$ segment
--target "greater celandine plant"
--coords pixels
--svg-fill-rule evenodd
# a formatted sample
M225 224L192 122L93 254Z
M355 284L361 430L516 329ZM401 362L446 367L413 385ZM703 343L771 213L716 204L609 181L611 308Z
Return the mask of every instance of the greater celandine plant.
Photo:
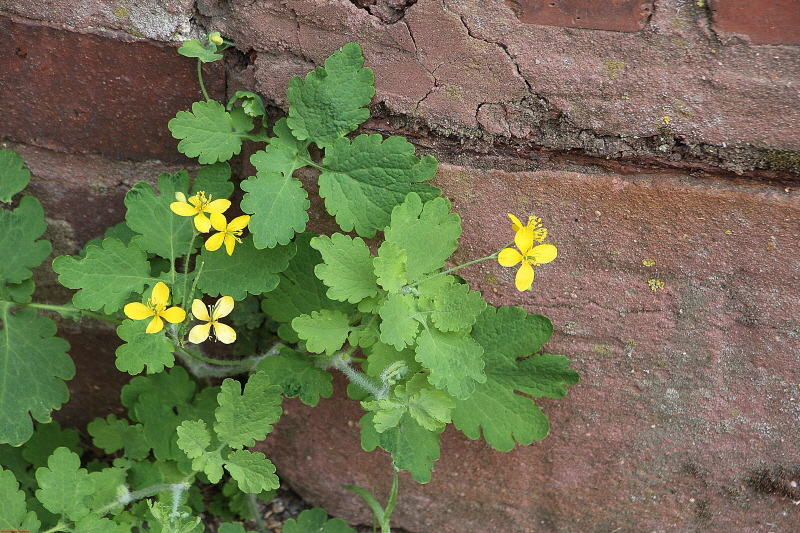
M414 147L402 137L349 134L368 118L374 80L357 44L349 43L306 76L292 78L287 93L289 114L270 127L261 97L241 90L225 106L206 97L168 123L181 152L203 164L193 181L185 171L158 176L158 189L141 181L126 194L126 220L87 244L79 256L56 257L52 265L62 285L76 291L69 305L33 304L31 271L50 254L42 207L32 196L21 197L15 210L0 210L0 317L2 321L0 411L0 529L55 532L203 532L200 512L213 512L223 520L256 518L255 498L269 499L280 485L273 465L262 453L246 450L271 432L284 397L297 397L310 407L333 394L331 371L341 371L350 381L347 392L366 411L360 421L362 449L384 449L392 456L393 484L386 508L361 487L344 486L366 498L382 531L387 533L398 490L397 472L407 470L416 482L427 483L439 454L439 436L448 424L502 452L547 436L550 425L533 398L561 398L578 379L565 356L539 353L554 329L547 318L518 307L494 307L453 272L485 259L516 270L517 290L531 290L535 267L555 260L557 252L537 216L525 223L510 214L512 244L491 255L448 268L462 231L460 219L439 189L428 184L438 165L432 156L416 157ZM121 391L128 418L109 415L88 425L94 446L108 457L82 463L77 434L50 422L50 411L67 400L65 381L75 375L66 342L55 336L56 324L37 310L51 310L76 319L86 316L114 322L123 344L116 351L116 368L137 376ZM305 231L309 197L294 172L303 167L317 168L320 196L343 232L319 236ZM243 215L233 216L231 172L227 160L240 152L243 139L266 143L250 159L257 173L241 182ZM0 151L0 200L8 202L27 185L29 174L14 151ZM286 524L286 533L353 531L315 509ZM178 51L203 63L216 61L231 43L212 33L204 42L187 41ZM213 358L204 347L214 341L232 345L236 359ZM213 502L202 498L197 484L222 484ZM218 529L224 533L245 532L241 525L229 521ZM363 239L381 234L380 244L372 250ZM214 386L207 378L233 376ZM322 156L311 157L312 143Z

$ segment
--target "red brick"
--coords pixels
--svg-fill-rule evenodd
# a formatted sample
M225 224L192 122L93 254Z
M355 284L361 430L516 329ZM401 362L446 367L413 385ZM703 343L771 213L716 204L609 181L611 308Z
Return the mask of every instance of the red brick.
M564 27L610 30L625 32L637 32L644 27L653 11L653 2L649 0L608 0L599 2L595 0L505 0L523 23Z
M202 99L197 80L195 60L179 56L174 46L138 41L134 42L66 31L0 17L0 31L5 37L5 45L0 52L0 137L59 151L96 154L117 159L159 159L171 162L187 161L176 149L177 141L170 134L167 124L177 111L188 109L193 101ZM225 78L222 64L217 62L203 77L212 97L224 97Z
M781 45L800 45L800 0L711 0L709 6L712 12L714 30L724 37L734 34L745 35L752 44Z

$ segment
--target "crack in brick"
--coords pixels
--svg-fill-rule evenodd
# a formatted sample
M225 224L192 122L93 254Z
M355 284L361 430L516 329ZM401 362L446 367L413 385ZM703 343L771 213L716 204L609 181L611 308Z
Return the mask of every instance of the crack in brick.
M385 24L389 25L394 24L402 20L405 16L406 10L418 2L416 0L350 0L351 3L358 8L367 12L380 20Z

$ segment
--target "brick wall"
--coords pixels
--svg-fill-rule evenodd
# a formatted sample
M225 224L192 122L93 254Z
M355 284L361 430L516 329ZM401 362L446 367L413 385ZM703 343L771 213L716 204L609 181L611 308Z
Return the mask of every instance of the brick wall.
M800 0L727 1L339 0L120 2L50 2L0 0L0 24L6 37L0 53L0 134L5 144L19 150L35 175L29 190L44 201L57 253L71 253L123 217L122 196L133 182L195 163L179 156L165 123L199 96L193 61L176 55L174 41L215 29L238 43L224 67L206 72L206 83L215 99L241 88L258 91L280 114L289 77L306 73L346 41L358 41L376 75L377 93L366 131L407 134L420 150L438 156L443 165L436 179L464 220L464 258L490 253L506 232L505 212L542 215L560 253L557 261L537 274L534 293L516 294L507 271L485 263L464 274L494 304L517 304L552 317L557 332L547 349L570 356L584 379L564 401L539 401L552 422L549 438L503 455L450 431L443 436L443 456L429 485L422 487L403 479L397 525L416 532L796 531L800 522L800 493L790 484L800 482L800 277L798 268L800 148ZM357 450L357 410L332 400L310 412L292 402L275 435L262 446L286 480L311 502L351 520L366 520L367 512L356 500L342 497L340 482L380 488L387 478L387 457L377 454L353 455L327 443L344 441ZM98 404L99 416L114 408L113 393L98 402L91 376L118 376L108 355L98 358L98 346L70 336L79 369L63 421L86 422L85 403ZM45 293L58 298L51 279L42 274ZM651 291L650 279L663 280L665 289Z

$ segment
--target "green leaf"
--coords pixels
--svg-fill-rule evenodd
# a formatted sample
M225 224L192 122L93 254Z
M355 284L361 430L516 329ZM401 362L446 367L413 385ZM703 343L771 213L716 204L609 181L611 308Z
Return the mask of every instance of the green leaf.
M124 320L117 330L118 335L125 343L116 348L116 365L119 370L133 375L141 373L146 365L148 373L157 373L163 371L164 367L172 367L174 363L174 352L175 348L171 341L167 338L164 331L152 334L145 332L150 319L138 321Z
M189 178L184 170L173 175L166 173L160 175L158 181L160 196L156 196L155 191L152 186L144 182L137 183L125 196L125 204L127 208L126 221L129 227L138 234L131 241L147 252L173 261L177 258L196 248L193 221L193 217L185 217L177 215L171 211L170 204L175 201L175 192L187 193L189 186Z
M80 459L78 455L63 447L56 449L48 461L48 466L37 469L36 476L40 489L36 491L36 496L46 509L55 514L62 514L71 520L75 521L88 514L89 510L84 502L85 498L93 494L95 487L86 470L80 467Z
M373 261L374 271L379 285L391 293L396 292L408 283L406 277L406 266L407 254L405 250L399 248L397 244L393 242L383 242L378 250L378 256Z
M327 371L318 367L306 356L285 346L279 356L272 356L264 358L258 365L258 370L267 373L275 385L280 386L284 395L288 397L299 397L302 402L312 407L317 405L320 397L329 398L333 392L332 380L333 376Z
M145 252L138 246L134 244L127 246L117 239L103 239L102 247L88 246L86 258L78 259L72 256L61 256L54 259L53 270L59 274L59 282L66 287L79 290L73 297L73 303L79 308L97 311L102 309L109 314L119 310L124 306L131 293L142 293L146 284L154 284L156 280L150 276L150 266Z
M216 411L214 429L222 442L235 449L253 446L256 440L261 440L272 431L272 425L279 419L282 412L280 407L282 400L280 387L271 384L269 377L265 372L258 372L249 378L242 394L239 382L229 378L224 381L218 397L219 407Z
M321 254L309 246L314 235L310 233L298 234L295 242L297 249L295 256L291 259L286 270L279 274L280 282L277 288L270 292L265 294L261 304L262 310L276 321L285 323L289 323L298 316L325 309L349 314L355 311L355 307L350 303L331 300L326 296L328 287L314 274L315 267L322 262Z
M552 333L552 324L545 316L529 314L520 307L490 307L479 316L472 333L473 338L483 346L487 381L478 385L470 398L458 400L452 414L454 426L472 439L479 438L483 429L484 440L498 450L508 451L514 448L516 442L527 445L546 436L549 430L549 421L530 397L515 394L515 390L534 396L564 397L567 385L578 383L578 374L567 368L569 360L561 356L551 355L529 355L541 348Z
M453 276L446 276L446 283L441 284L428 298L422 298L425 302L425 309L430 311L430 317L435 327L441 331L448 332L462 330L470 328L487 305L479 292L470 290L468 285L455 283ZM420 293L424 294L425 282L420 286Z
M342 49L336 52L326 60L323 67L318 67L303 79L294 76L290 81L286 96L290 104L288 124L297 139L314 141L319 147L325 147L344 135L354 130L371 116L367 106L375 93L373 85L375 76L370 68L363 68L364 61L359 44L347 43Z
M214 164L201 166L196 178L192 185L192 192L195 194L200 191L205 192L208 199L210 200L230 197L234 190L234 185L230 182L231 174L230 165L226 162L219 162Z
M398 384L392 392L392 396L376 401L362 402L362 406L367 410L375 412L373 423L376 431L380 433L398 425L404 414L409 414L416 422L429 431L439 432L444 430L446 424L450 422L450 412L455 406L454 401L442 391L431 388L423 375L417 374L405 384Z
M31 303L32 299L32 295L35 290L35 284L32 279L28 279L18 284L7 285L4 287L0 286L0 293L6 298L21 304Z
M374 413L366 413L359 422L362 427L361 436L362 448L366 451L371 451L378 447L392 454L392 458L396 467L401 470L409 470L414 480L418 483L426 483L430 481L433 462L439 459L440 455L438 431L428 431L420 425L407 414L403 415L398 425L379 434L374 428Z
M319 178L320 194L325 200L326 209L335 219L344 232L354 230L362 237L373 237L377 230L382 230L389 224L393 208L403 203L409 193L414 193L426 200L438 197L442 193L438 188L417 182L433 178L436 166L431 167L428 159L419 160L414 154L414 146L401 137L389 137L384 142L380 134L358 135L352 143L346 138L339 139L327 149L324 161L325 168Z
M283 533L356 533L355 530L348 526L346 522L340 518L334 518L328 521L328 514L324 509L318 508L312 508L304 511L298 515L297 519L289 519L283 526Z
M205 454L207 449L211 444L211 435L204 421L202 420L185 420L177 429L178 438L177 441L178 446L183 450L190 459L200 457Z
M415 352L411 347L398 351L393 347L382 342L377 342L364 350L368 359L364 370L369 375L375 377L380 376L387 368L400 362L407 368L407 373L412 374L421 371L422 367L415 359Z
M248 293L256 295L271 291L279 284L280 280L277 274L285 270L296 251L296 247L293 243L283 246L260 250L255 247L251 236L247 236L236 247L232 256L220 251L210 252L204 248L198 262L203 264L197 283L198 288L209 296L228 295L237 300L243 300Z
M133 460L142 460L148 457L151 447L147 444L141 423L131 426L127 420L118 418L113 414L109 414L106 419L98 418L88 424L87 431L93 438L94 446L102 448L108 455L124 448L125 456Z
M15 151L8 149L4 149L0 151L0 202L9 203L14 195L22 191L28 185L30 178L30 174L29 170L25 168L23 159Z
M320 312L314 311L309 315L302 315L292 320L292 327L297 333L300 338L307 341L306 348L313 353L324 353L331 355L343 346L353 328L349 324L349 317L340 311L323 310Z
M178 50L179 54L187 57L198 58L201 62L206 63L214 62L223 58L223 55L216 53L217 49L216 45L210 43L208 48L205 48L197 39L191 39L184 42Z
M0 468L0 530L7 531L20 530L36 533L41 525L35 514L27 511L25 499L25 493L21 490L14 475L11 471Z
M315 275L331 288L326 292L329 299L357 303L366 298L377 294L376 279L374 272L373 259L369 249L361 238L353 238L336 232L331 237L323 236L316 237L310 241L310 245L321 253L324 263L315 266Z
M270 138L268 143L264 150L255 152L251 157L250 161L259 172L279 172L288 178L292 176L294 171L309 164L311 158L308 152L308 141L300 141L296 139L287 124L287 120L283 118L275 123L273 130L275 137Z
M242 120L239 114L244 115L243 111L239 113L228 113L224 106L213 100L193 102L192 107L192 112L182 111L178 112L175 118L169 121L168 126L174 138L181 139L178 145L178 150L189 157L197 157L200 164L211 164L226 161L241 151L242 140L253 127L252 123L249 119Z
M131 533L131 527L124 524L119 524L108 518L102 518L95 514L90 514L78 520L75 524L73 533Z
M80 439L77 431L68 428L63 430L58 422L53 421L48 423L40 423L36 425L36 428L32 436L26 443L23 450L22 455L34 468L45 466L49 457L57 447L65 447L80 456L83 452L79 445Z
M444 198L436 198L423 204L423 199L413 193L408 195L406 201L392 210L390 226L385 230L385 240L395 244L400 249L406 251L406 277L409 282L417 281L427 274L442 268L447 260L457 248L461 231L460 216L450 212L450 201Z
M119 488L127 486L127 468L112 467L89 473L89 477L93 482L95 486L95 491L92 496L91 503L87 505L94 510L104 507L108 508L109 504L119 501ZM112 512L120 510L124 505L121 502L111 508Z
M261 98L258 94L248 91L237 91L234 96L228 103L227 109L232 109L234 103L238 100L247 115L253 117L263 117L266 113L266 111Z
M481 357L483 350L470 336L461 332L444 333L435 329L427 328L417 338L416 359L430 370L429 380L431 384L440 389L446 390L451 396L461 399L469 398L475 387L475 383L484 383L487 378L483 371L484 363Z
M224 466L238 483L241 490L246 493L259 493L266 490L277 489L280 485L279 479L275 474L275 466L260 452L251 452L244 450L235 450L229 454Z
M72 379L75 373L74 363L66 352L70 349L68 342L55 336L56 324L48 318L37 316L35 309L22 309L14 314L10 313L8 304L1 304L0 309L0 318L3 327L0 331L0 394L0 442L19 446L30 438L34 430L30 416L41 422L49 422L52 409L58 408L67 400L69 395L64 380Z
M409 294L390 293L380 311L381 320L380 331L380 338L382 342L394 346L398 351L414 344L420 325L419 319L420 315L417 309L416 299Z
M30 196L26 196L21 199L18 208L12 211L0 209L0 251L3 259L0 263L0 283L4 282L15 284L20 283L31 277L32 273L30 269L37 267L48 257L52 248L49 242L45 240L37 240L48 229L44 219L44 212L38 200Z

